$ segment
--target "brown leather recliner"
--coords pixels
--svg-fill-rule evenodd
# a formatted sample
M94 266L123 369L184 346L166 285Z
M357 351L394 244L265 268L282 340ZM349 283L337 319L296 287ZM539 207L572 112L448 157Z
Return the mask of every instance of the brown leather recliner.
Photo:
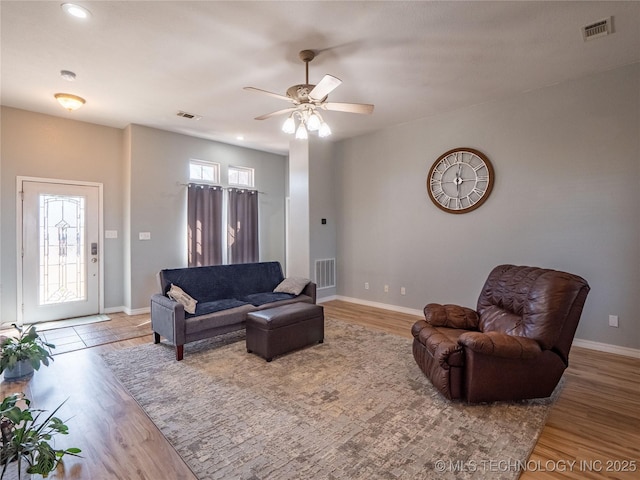
M493 269L485 283L478 300L477 310L455 305L428 304L424 309L425 318L412 326L414 358L421 369L439 391L448 399L463 399L471 403L491 401L549 397L554 390L568 364L568 354L590 286L583 278L565 272L526 266L500 265Z

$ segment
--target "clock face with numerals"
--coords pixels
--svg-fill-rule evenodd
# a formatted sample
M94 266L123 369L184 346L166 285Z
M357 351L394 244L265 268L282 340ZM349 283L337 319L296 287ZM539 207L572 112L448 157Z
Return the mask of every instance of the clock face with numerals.
M427 190L430 198L437 207L447 212L457 214L466 213L476 209L485 202L492 190L494 181L494 173L492 165L486 156L479 151L469 148L456 148L445 153L438 158L430 169L427 179Z

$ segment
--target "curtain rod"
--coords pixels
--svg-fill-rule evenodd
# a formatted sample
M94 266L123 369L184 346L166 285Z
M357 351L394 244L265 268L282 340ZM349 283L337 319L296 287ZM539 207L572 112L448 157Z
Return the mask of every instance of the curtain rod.
M187 183L178 182L175 183L180 186L188 186L192 184L205 187L203 186L218 188L225 190L229 190L233 189L242 190L254 191L260 194L268 195L265 192L250 188L244 187L228 186L216 185L204 183L193 182Z

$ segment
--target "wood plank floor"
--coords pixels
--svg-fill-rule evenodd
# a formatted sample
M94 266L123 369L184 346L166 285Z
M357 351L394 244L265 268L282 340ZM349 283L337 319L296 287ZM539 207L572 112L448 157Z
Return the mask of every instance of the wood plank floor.
M58 436L56 442L59 447L77 446L83 449L83 459L67 458L63 469L50 475L50 479L81 480L143 480L187 480L196 478L142 410L104 365L99 353L133 346L152 341L150 334L56 355L55 361L28 381L0 384L0 392L5 396L16 391L23 391L33 400L33 406L50 410L68 398L59 415L63 419L69 418L70 434L65 437ZM570 365L565 374L565 386L536 445L521 479L634 479L639 477L640 461L640 360L574 347L571 352ZM338 301L324 303L326 317L339 319L410 338L410 326L420 317ZM424 479L437 477L434 472L425 472ZM139 331L131 330L132 334L139 335Z

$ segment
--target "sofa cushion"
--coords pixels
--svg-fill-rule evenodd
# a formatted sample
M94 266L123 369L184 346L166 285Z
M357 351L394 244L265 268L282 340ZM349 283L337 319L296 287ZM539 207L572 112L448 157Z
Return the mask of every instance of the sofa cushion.
M462 346L481 354L505 358L518 359L529 359L537 357L541 353L541 349L538 343L534 340L529 338L492 331L485 333L472 331L461 334L457 342Z
M199 302L196 307L195 314L185 313L185 318L189 318L197 316L205 315L225 310L227 310L249 304L248 302L235 299L225 299L221 300L206 302Z
M189 295L177 285L172 284L169 290L166 295L173 300L183 305L185 312L190 314L194 314L197 307L198 301L193 298Z
M294 295L299 295L310 281L309 279L301 277L287 277L273 290L274 292L287 293Z
M431 303L426 305L423 311L427 322L431 325L437 327L444 327L464 329L478 329L478 316L476 312L469 308L449 304L443 305Z
M480 317L479 329L484 332L493 331L531 338L537 341L544 350L554 346L563 328L578 292L589 285L582 278L563 272L546 269L508 265L501 265L494 268L486 281L479 298L477 310Z
M241 299L245 296L259 292L272 292L277 285L284 279L280 262L261 262L256 263L208 266L172 269L164 269L159 272L159 279L162 293L166 295L171 283L178 285L201 303L234 298Z
M209 331L217 331L221 329L235 324L244 326L244 322L248 313L254 310L254 307L248 304L245 304L240 306L215 312L192 317L185 319L185 332L187 337L187 341L192 341L188 338L207 338L201 333Z
M293 299L297 295L294 295L287 293L261 292L263 293L256 293L248 295L242 298L242 300L251 304L257 307L263 305L283 300Z
M483 332L498 332L513 335L524 336L522 317L500 307L495 305L485 307L479 322L479 330Z

